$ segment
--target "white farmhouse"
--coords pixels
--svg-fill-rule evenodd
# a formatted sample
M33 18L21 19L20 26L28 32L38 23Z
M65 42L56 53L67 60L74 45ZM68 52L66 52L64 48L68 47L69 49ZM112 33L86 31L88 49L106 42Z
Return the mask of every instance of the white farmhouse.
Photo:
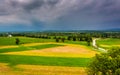
M11 35L10 33L8 36L9 38L13 36Z

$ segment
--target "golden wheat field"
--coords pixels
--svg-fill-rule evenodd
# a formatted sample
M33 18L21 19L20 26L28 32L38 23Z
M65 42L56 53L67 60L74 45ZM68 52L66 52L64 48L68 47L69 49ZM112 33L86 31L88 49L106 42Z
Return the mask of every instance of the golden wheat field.
M7 65L9 64L1 63L0 64L0 75L86 75L85 69L87 68L77 67L70 67L56 66L42 66L38 65L40 66L32 65L19 65L15 66L12 68L8 66Z

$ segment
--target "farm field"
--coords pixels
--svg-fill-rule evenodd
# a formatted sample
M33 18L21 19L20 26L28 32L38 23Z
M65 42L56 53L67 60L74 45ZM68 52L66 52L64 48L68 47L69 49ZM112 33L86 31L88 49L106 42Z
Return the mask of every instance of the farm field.
M55 40L51 39L43 39L39 38L41 39L37 38L33 38L23 37L11 37L13 38L0 37L0 46L13 45L15 45L15 39L18 38L20 39L20 44L32 43L36 43L39 42L40 43L41 42L43 43L46 42L44 43L49 42L55 42Z
M60 45L62 44L58 44L56 45L55 43L49 44L51 43L47 44L52 46L50 47L55 46L53 48L40 49L40 48L38 49L32 49L34 50L30 49L30 50L25 49L25 51L20 51L16 52L18 51L12 52L7 52L2 54L5 54L18 55L22 55L37 56L42 56L57 57L79 57L90 58L94 56L97 52L93 51L88 48L87 47L78 45L66 44ZM43 48L42 47L46 46L47 48L47 45L41 45L39 47ZM35 46L29 46L29 48L32 47L32 48ZM1 51L2 53L3 48ZM13 48L12 51L14 51ZM45 44L44 42L43 44ZM5 49L4 51L6 51Z
M1 63L0 64L1 68L0 66L0 75L86 75L86 71L84 70L87 68L79 67L71 67L57 66L44 66L42 65L43 66L39 65L35 66L37 65L19 65L12 67L12 68L7 65L9 64Z
M36 38L22 37L11 37L13 38L0 37L0 47L2 48L3 47L4 49L4 46L9 48L9 46L13 47L17 47L15 43L15 39L18 38L20 39L20 44L28 45L26 44L28 44L32 46L33 45L36 45L42 43L48 43L53 42L51 43L56 43L55 40L56 39L48 39ZM68 44L72 44L85 45L87 46L86 42L73 41L69 41L67 39L64 43ZM32 44L32 43L33 43L34 44Z
M21 45L14 45L14 42L15 38L7 38L4 37L5 40L2 40L3 42L6 41L6 43L2 44L0 44L0 75L8 75L6 74L13 75L49 75L82 75L86 75L86 71L85 70L88 65L88 64L92 59L90 58L94 57L97 52L93 50L85 45L85 42L80 43L76 41L77 42L68 42L68 41L64 43L57 43L53 41L55 40L49 40L47 41L45 38L44 40L48 42L45 42L44 42L39 39L40 40L33 38L20 37L21 42L22 40L22 39L27 41L23 41L25 42L20 44ZM11 41L11 43L7 43L7 41L10 39ZM34 39L39 41L33 41L31 40L35 40ZM9 45L10 44L12 45Z
M120 39L108 38L106 39L101 39L97 40L97 44L101 47L107 49L109 49L113 47L120 47Z

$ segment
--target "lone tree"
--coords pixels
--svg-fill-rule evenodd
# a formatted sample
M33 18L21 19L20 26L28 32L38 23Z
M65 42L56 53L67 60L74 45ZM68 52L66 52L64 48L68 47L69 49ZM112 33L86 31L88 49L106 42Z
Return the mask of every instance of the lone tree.
M61 42L65 42L65 38L60 39L63 41Z
M90 43L92 42L92 38L90 37L87 38L87 42L88 46L92 45Z
M76 41L76 37L74 35L73 40L74 41Z
M90 46L92 41L92 36L91 38L90 34L87 34L85 40L86 41L88 46Z
M59 38L56 38L56 42L59 42Z
M67 40L71 40L71 38L73 37L69 36L68 35Z
M16 45L19 45L20 41L19 38L16 38Z
M88 75L120 75L120 48L114 48L110 50L106 53L98 54L97 54L94 59L90 64L88 68Z

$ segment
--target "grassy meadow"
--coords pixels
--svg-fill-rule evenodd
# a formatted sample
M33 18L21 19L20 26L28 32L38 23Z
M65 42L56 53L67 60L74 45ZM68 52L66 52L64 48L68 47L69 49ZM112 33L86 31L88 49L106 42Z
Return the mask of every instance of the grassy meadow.
M101 39L97 40L97 44L101 47L107 49L109 49L113 47L120 47L120 39L110 38L106 38L108 39Z
M13 38L5 37L0 37L0 46L10 46L14 45L15 47L16 43L15 44L16 38L19 38L20 40L20 44L24 44L35 43L47 43L51 42L54 43L52 42L56 43L55 40L56 39L48 39L36 38L22 37L11 37ZM63 43L70 44L74 44L83 45L87 46L87 43L85 41L79 42L81 41L69 41L67 40ZM61 41L60 40L60 42L61 42Z
M0 46L2 46L6 45L4 46L9 45L17 45L15 43L15 39L18 38L20 39L20 44L33 43L37 43L38 41L38 43L51 42L55 42L55 40L51 39L43 39L39 38L41 39L37 38L33 38L23 37L11 37L13 38L5 37L0 37Z

